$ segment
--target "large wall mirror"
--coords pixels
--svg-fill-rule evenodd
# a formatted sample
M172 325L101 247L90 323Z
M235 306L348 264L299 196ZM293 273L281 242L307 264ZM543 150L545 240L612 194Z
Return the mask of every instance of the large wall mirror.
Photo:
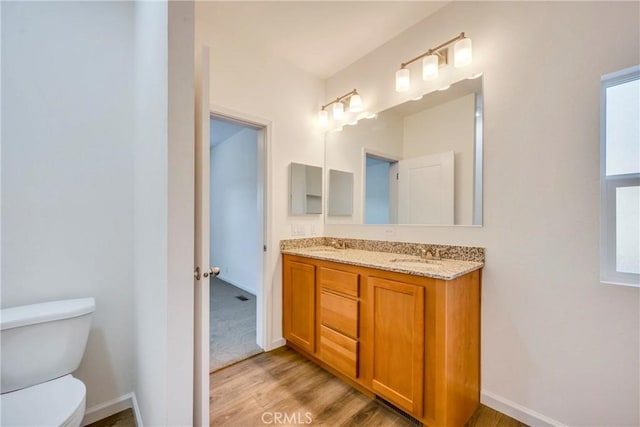
M359 120L355 125L343 127L341 131L328 131L325 140L325 168L354 172L353 211L349 217L325 217L328 223L454 225L482 225L482 136L483 108L482 77L458 81L445 90L435 91L380 112L375 118Z

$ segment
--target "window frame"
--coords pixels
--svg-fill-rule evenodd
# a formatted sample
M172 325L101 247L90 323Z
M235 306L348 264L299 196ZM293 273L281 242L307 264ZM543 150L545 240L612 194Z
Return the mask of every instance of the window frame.
M612 73L602 76L601 81L600 156L600 182L601 230L600 249L601 253L600 266L600 283L636 287L640 287L640 274L617 272L616 267L616 189L631 186L640 186L640 173L636 173L606 176L606 149L607 143L606 138L607 130L606 113L608 88L636 80L640 80L640 64Z

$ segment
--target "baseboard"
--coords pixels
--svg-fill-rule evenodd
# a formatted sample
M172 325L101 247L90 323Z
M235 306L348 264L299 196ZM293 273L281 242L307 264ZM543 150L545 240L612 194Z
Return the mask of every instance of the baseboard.
M541 426L562 427L567 425L555 420L554 420L539 413L500 396L485 390L481 390L481 403L487 406L511 417L521 422L533 427Z
M275 350L276 349L280 347L282 347L286 345L286 340L283 338L279 338L273 341L272 342L270 347L268 350L264 349L267 351Z
M91 407L86 410L82 423L83 426L93 423L130 408L133 408L134 416L136 417L136 421L140 420L136 427L142 427L141 421L139 418L139 412L134 393L129 393L114 399Z
M143 424L141 416L141 412L140 412L135 393L132 392L131 395L132 405L136 423L136 427L143 427Z
M255 296L256 296L256 294L255 290L251 290L240 284L234 281L229 279L224 276L221 275L217 277L219 279L226 282L247 292Z

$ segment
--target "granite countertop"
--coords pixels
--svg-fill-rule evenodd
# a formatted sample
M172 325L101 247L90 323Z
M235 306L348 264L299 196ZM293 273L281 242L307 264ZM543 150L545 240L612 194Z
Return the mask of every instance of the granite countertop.
M313 246L298 248L283 248L282 253L359 266L375 268L390 271L445 280L451 280L473 271L480 269L484 266L484 262L447 259L424 261L418 256L387 252L381 252L357 249L338 249L328 246Z

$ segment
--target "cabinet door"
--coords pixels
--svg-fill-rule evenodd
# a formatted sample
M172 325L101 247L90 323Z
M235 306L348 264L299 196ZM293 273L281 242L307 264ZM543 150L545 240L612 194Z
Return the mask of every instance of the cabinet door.
M425 319L424 314L425 305L424 296L424 288L415 285L373 277L369 277L368 282L369 317L372 328L371 334L373 357L372 389L376 393L419 418L423 415L423 394L425 349L424 342Z
M311 353L315 352L315 266L300 262L284 260L283 284L283 326L285 338L302 349Z

